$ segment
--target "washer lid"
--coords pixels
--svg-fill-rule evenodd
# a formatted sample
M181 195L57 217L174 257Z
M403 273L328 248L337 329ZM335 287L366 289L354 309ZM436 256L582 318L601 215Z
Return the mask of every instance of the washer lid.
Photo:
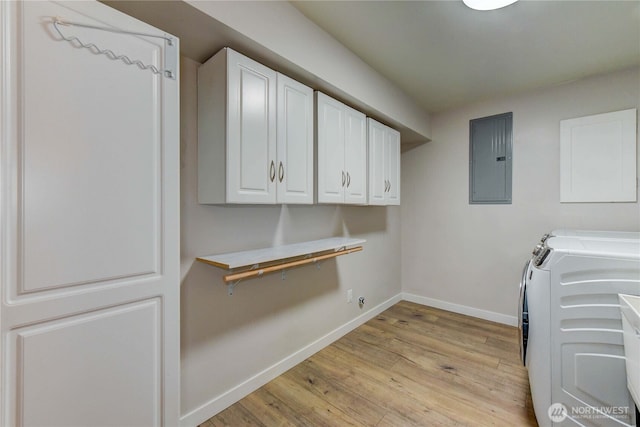
M622 231L611 231L589 230L558 229L557 229L550 232L550 237L570 237L592 239L612 239L635 240L640 240L640 232Z
M640 240L631 240L609 239L599 238L595 239L581 238L579 239L567 237L551 237L544 244L553 251L571 254L582 255L614 257L621 258L640 259Z

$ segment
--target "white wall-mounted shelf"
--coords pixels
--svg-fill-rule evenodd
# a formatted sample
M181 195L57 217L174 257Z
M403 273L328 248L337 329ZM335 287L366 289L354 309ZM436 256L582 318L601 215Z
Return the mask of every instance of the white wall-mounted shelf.
M362 239L339 237L330 238L287 245L253 250L197 257L198 261L227 270L236 270L223 277L225 283L229 284L229 293L232 294L234 285L242 279L260 276L264 274L312 263L316 263L323 260L363 250L361 244L367 241Z

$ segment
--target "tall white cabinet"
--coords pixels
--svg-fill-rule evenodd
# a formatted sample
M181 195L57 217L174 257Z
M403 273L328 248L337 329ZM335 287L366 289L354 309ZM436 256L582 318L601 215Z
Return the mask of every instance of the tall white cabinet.
M178 426L180 413L179 266L179 40L97 2L0 2L0 211L0 279L2 295L0 303L0 426L95 426L99 425ZM63 40L53 25L57 16L74 25L59 26L62 34L161 69L171 69L173 78L115 60ZM107 27L137 34L104 31Z
M322 93L316 91L317 175L318 203L350 204L367 205L367 140L366 119L365 115Z
M237 203L244 204L313 203L313 90L229 48L225 48L200 67L198 73L198 198L200 203L207 204Z
M400 205L400 133L393 129L370 118L367 118L368 130L368 144L369 168L368 172L369 182L369 190L368 203L371 205Z

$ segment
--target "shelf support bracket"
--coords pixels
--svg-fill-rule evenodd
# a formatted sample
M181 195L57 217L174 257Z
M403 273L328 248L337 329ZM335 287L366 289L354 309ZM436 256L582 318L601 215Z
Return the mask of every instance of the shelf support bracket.
M233 295L234 288L239 284L241 280L236 280L238 281L232 282L227 284L228 295L231 296Z
M234 290L237 285L241 282L242 278L239 278L238 280L231 282L227 284L228 295L232 296ZM251 271L256 270L259 268L259 264L254 264L246 271ZM263 276L263 272L261 269L257 274L258 278Z

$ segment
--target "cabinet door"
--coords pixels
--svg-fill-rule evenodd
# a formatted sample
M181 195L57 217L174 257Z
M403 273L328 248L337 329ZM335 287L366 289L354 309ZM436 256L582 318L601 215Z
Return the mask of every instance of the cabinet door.
M386 196L386 205L400 205L400 182L401 178L400 171L400 133L392 128L387 128L386 131L385 143L386 173L385 173L388 184Z
M344 105L337 101L321 93L316 92L317 100L317 153L318 171L317 176L318 184L318 203L344 203L344 191L346 184L345 162L344 158L345 122Z
M177 38L169 45L163 32L97 2L0 2L0 79L2 86L0 125L0 263L2 267L0 313L0 426L99 426L179 426L180 393L179 156L179 71L174 67L175 80L108 57L63 40L54 28L54 19L96 27L120 29L134 34L70 25L59 27L63 34L162 69L179 57Z
M277 203L312 204L314 187L313 174L313 90L306 86L278 72L277 80Z
M345 111L345 171L346 175L345 192L345 203L354 204L367 204L367 141L366 116L359 112L344 105Z
M371 205L384 205L387 193L387 181L386 170L387 166L386 149L387 145L386 138L386 127L371 118L367 119L368 125L368 168L369 166L368 181L369 194L368 203Z
M227 182L226 195L228 203L276 203L276 182L277 170L276 147L276 72L228 48L227 137Z

